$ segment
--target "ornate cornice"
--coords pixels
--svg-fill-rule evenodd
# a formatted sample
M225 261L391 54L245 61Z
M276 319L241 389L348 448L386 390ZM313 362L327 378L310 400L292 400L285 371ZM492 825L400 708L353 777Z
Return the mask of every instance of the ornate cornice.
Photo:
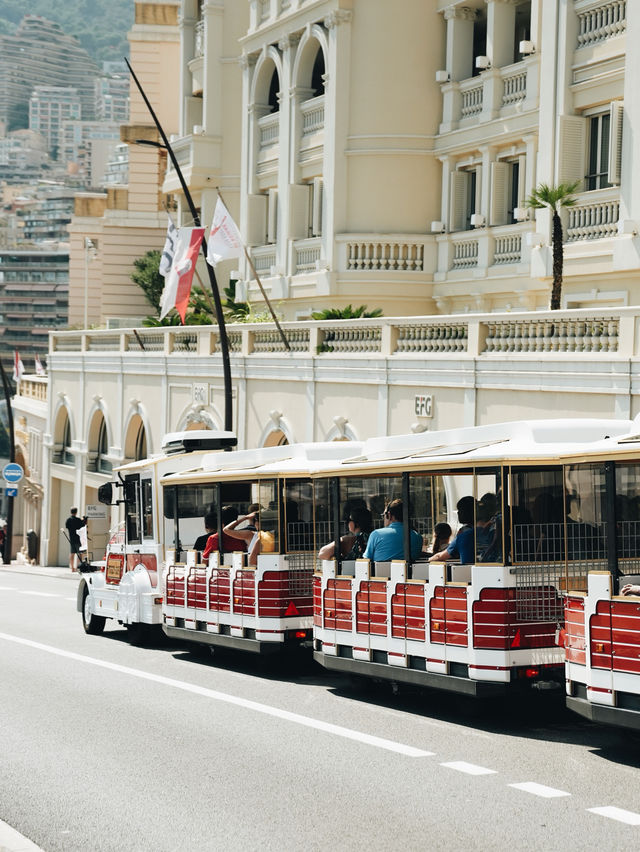
M343 23L349 23L352 19L352 13L350 10L336 9L324 17L324 25L326 29L331 29L340 25Z
M444 16L445 20L458 19L470 21L475 21L477 14L475 9L469 7L449 6L444 11Z

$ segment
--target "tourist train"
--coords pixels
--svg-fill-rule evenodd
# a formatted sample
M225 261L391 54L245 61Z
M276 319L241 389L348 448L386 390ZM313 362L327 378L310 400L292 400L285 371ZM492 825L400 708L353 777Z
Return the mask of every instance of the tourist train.
M229 433L201 432L171 436L160 456L122 467L116 483L102 489L99 498L124 514L96 571L82 575L77 601L87 633L101 632L108 617L124 623L137 640L150 625L161 625L167 635L188 641L267 654L312 645L315 660L327 669L476 696L505 695L531 687L542 691L566 688L568 707L596 721L631 727L640 726L640 596L620 593L640 581L640 423L630 420L562 419L514 422L349 442L289 445L251 450L228 450L234 439ZM433 552L434 531L448 525L451 536Z

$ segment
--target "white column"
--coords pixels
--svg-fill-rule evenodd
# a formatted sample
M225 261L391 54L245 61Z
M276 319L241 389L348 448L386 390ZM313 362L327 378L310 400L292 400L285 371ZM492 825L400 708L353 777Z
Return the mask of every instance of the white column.
M486 0L487 6L487 54L494 67L499 68L512 64L514 60L515 17L516 3L512 0Z
M350 87L343 82L350 80L351 32L351 12L346 10L336 10L325 17L324 24L328 31L329 54L326 66L325 93L324 158L325 217L323 235L325 258L331 269L334 265L335 235L345 232L347 225L347 203L348 181L346 154L350 115ZM342 85L336 85L337 81L342 81Z
M640 125L640 87L637 82L640 78L640 54L636 49L627 50L625 61L624 106L621 182L620 191L620 222L627 220L640 224L640 160L638 144L638 129ZM626 4L626 35L627 45L637 44L636 38L640 38L640 4L636 3Z
M194 58L195 44L196 10L194 2L190 0L184 4L178 20L178 25L180 37L180 89L181 93L180 106L180 134L191 133L191 128L186 128L188 112L187 105L192 93L192 86L191 73L187 64Z
M443 13L447 24L446 55L446 69L449 73L452 81L459 81L470 78L473 73L473 32L476 15L475 10L467 7L447 7Z

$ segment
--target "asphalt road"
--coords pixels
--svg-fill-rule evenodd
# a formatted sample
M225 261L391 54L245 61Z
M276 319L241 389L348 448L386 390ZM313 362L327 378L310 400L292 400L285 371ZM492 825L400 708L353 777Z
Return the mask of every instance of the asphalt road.
M296 850L359 849L392 850L637 849L640 843L640 740L618 731L596 727L565 711L561 697L489 705L423 691L393 694L387 686L356 686L349 679L330 675L306 659L285 665L231 652L212 657L207 650L159 638L146 648L129 646L124 629L109 625L102 637L85 636L75 605L76 579L36 576L1 570L0 587L0 818L45 850Z

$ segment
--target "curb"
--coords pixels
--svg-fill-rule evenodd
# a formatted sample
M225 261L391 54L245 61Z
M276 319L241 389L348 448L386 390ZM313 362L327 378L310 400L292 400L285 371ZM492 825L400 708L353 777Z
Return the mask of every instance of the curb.
M33 565L24 565L16 563L12 563L9 565L0 564L0 571L8 572L18 574L26 574L53 577L59 579L77 581L81 575L76 572L71 572L68 568L52 567L48 567ZM0 845L0 852L2 852L2 848Z

